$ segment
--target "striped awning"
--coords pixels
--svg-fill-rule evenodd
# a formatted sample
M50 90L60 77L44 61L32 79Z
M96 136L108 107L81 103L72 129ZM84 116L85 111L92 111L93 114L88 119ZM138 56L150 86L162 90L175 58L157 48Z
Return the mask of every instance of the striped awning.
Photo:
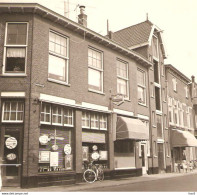
M117 119L116 136L116 140L125 139L143 140L148 140L149 138L149 127L144 123L141 120L132 118L125 117L119 116Z
M107 142L105 140L105 134L103 133L86 132L82 132L82 142L95 143L103 143Z
M171 130L171 139L172 147L197 147L197 140L194 136L193 134L188 131L186 131L175 129L176 130Z

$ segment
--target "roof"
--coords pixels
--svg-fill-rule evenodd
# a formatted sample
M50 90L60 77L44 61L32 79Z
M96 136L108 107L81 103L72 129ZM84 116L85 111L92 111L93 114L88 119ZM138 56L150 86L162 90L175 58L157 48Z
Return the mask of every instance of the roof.
M173 66L170 64L166 64L165 67L166 68L171 70L177 74L183 79L187 82L189 82L187 83L191 82L191 79L190 79L177 69Z
M71 20L37 3L0 3L0 14L3 13L10 13L8 14L15 13L23 13L21 14L30 13L36 14L42 17L50 20L61 25L66 29L69 29L77 33L86 38L88 38L97 42L122 54L125 55L130 58L135 60L139 63L143 65L148 67L152 65L152 62L151 62L147 59L141 55L136 52L130 50L126 47L119 44L114 41L107 38Z
M123 45L127 47L131 47L132 46L137 45L148 42L151 32L153 24L149 21L147 19L147 21L134 25L118 31L114 32L113 36L113 40L120 44L121 45Z
M158 27L148 20L145 21L137 24L115 32L113 34L113 40L117 43L121 45L130 49L134 49L147 45L151 45L152 36L155 29L158 33L158 37L160 41L160 45L162 50L163 56L165 58L166 58L166 54L163 42L162 33L161 35L162 30L158 28Z

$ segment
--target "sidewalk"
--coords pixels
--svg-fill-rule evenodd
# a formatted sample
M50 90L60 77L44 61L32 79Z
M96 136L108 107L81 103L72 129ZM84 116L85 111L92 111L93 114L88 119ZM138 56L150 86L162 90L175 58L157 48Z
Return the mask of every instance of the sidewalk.
M171 178L176 177L180 177L186 175L188 175L197 174L197 169L192 172L184 173L166 173L150 175L145 175L138 177L132 177L119 179L109 180L105 180L101 182L98 181L93 183L94 184L82 183L77 184L62 186L53 186L45 187L33 188L25 189L8 187L4 187L2 188L2 192L70 192L78 192L82 190L90 189L94 190L94 188L101 188L111 186L115 186L134 183L151 181L161 179Z

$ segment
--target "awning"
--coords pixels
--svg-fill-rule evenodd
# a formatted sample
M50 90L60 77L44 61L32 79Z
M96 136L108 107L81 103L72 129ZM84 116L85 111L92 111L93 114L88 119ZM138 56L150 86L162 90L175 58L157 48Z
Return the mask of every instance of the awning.
M187 131L177 130L178 129L174 130L171 130L171 139L172 147L197 147L197 140L194 136L194 135Z
M82 142L95 143L103 143L107 142L105 140L105 134L103 133L86 132L82 132Z
M116 137L116 140L125 139L143 140L148 140L149 138L149 126L142 122L141 120L137 119L130 118L126 117L117 117Z

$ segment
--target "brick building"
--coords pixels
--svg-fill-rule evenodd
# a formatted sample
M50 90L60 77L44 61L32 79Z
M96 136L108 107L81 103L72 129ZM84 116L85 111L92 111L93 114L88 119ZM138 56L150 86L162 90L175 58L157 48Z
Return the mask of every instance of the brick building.
M1 63L0 76L0 89L1 97L0 101L1 119L0 127L1 137L0 142L1 146L0 153L2 160L3 185L30 187L67 184L81 181L85 161L89 161L92 153L99 152L98 163L103 165L106 178L115 178L124 175L140 175L148 170L152 166L147 164L147 153L150 154L150 147L147 143L149 139L149 100L148 69L152 66L152 62L137 53L122 46L113 41L94 32L86 27L85 16L82 6L78 24L38 4L0 4L0 37L0 45L1 49L0 58ZM112 102L117 98L116 94L124 94L124 103L118 106ZM139 96L145 100L139 103Z
M196 138L194 137L195 133L195 112L193 105L194 85L195 81L193 76L192 81L174 67L171 65L165 65L166 74L166 78L168 85L167 89L168 97L169 126L171 147L172 159L172 166L174 171L176 170L176 166L183 160L189 162L196 159L196 152L195 148L197 145Z

